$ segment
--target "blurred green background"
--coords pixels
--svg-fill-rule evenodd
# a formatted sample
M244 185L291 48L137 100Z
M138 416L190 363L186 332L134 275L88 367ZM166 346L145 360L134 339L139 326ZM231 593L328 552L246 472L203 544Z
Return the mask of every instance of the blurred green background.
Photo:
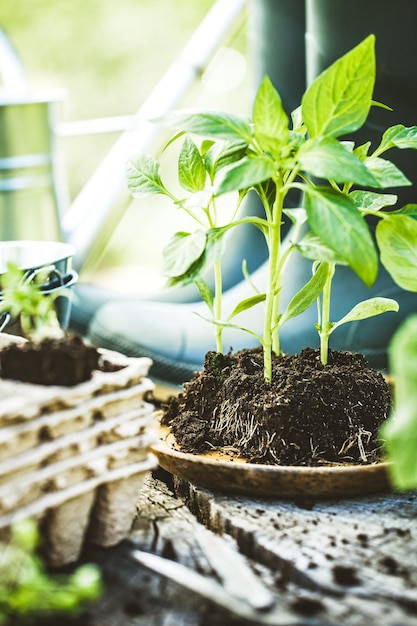
M66 93L61 116L64 122L134 114L181 51L195 29L215 2L210 0L78 0L15 0L0 2L0 25L10 38L23 62L30 87L34 90L63 88ZM86 279L130 291L146 291L160 280L159 271L161 252L164 242L178 226L173 208L154 201L145 204L133 202L121 220L98 263L85 269ZM212 69L208 80L203 80L188 94L185 105L206 105L246 113L246 98L250 81L242 63L247 57L247 28L242 24L226 47L238 52L234 61L240 63L241 80L230 89L224 85L225 77L221 75L222 61ZM62 149L71 198L75 197L118 137L115 133L61 139ZM225 82L237 71L232 67Z

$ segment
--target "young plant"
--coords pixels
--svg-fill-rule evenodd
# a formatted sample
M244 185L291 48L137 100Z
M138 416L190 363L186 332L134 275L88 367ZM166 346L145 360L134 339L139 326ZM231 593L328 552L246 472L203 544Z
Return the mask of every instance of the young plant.
M7 544L0 544L0 625L7 624L11 619L13 623L25 624L31 623L36 616L71 614L72 615L79 613L86 603L93 601L101 595L102 586L100 572L94 565L84 565L78 568L73 574L59 578L49 575L46 571L42 561L36 554L36 550L39 544L39 536L36 525L32 520L21 520L12 527L12 541Z
M217 200L214 190L215 181L219 171L244 156L247 145L239 136L230 141L203 141L200 150L191 137L187 135L180 150L178 161L178 179L182 193L188 195L179 197L167 189L160 177L160 164L150 155L140 154L131 158L126 167L129 188L135 198L142 198L152 194L162 194L167 196L178 209L182 209L196 224L196 230L189 232L182 231L175 233L163 251L163 273L168 279L168 285L195 283L208 307L214 320L222 320L222 275L220 261L223 245L223 234L234 225L235 218L244 194L240 194L227 223L223 224L217 208ZM203 277L212 266L214 270L214 296ZM215 332L217 351L222 352L222 325L217 323Z
M224 162L211 158L206 161L206 152L185 150L190 157L179 162L180 181L195 180L199 171L197 194L205 193L212 203L222 194L237 192L237 208L250 189L254 189L262 201L265 213L264 217L233 218L219 227L214 220L206 231L197 231L198 246L189 246L195 239L193 233L178 233L166 251L165 271L174 283L197 282L204 300L209 306L218 335L225 326L239 327L231 321L242 311L263 302L265 307L262 336L256 335L263 347L265 380L270 383L272 376L272 352L280 354L280 329L287 320L301 313L320 298L318 327L321 339L322 362L326 363L329 334L343 323L397 309L397 303L388 299L371 299L359 304L338 323L330 323L330 293L336 263L348 265L368 287L373 284L378 273L379 255L365 217L370 214L380 218L376 234L382 262L395 279L405 281L410 272L417 273L413 206L386 213L382 209L395 203L396 196L382 193L382 189L412 184L395 165L380 155L392 148L417 148L417 127L394 126L384 133L378 146L372 152L370 142L359 145L341 139L362 127L374 102L372 98L375 80L374 36L372 34L321 74L306 90L300 106L291 114L291 123L283 108L280 96L268 77L264 78L255 97L252 119L227 113L182 111L155 120L162 125L179 131L177 138L185 132L211 139L209 153L227 153L229 158ZM268 249L268 279L265 291L236 304L232 313L225 317L220 309L221 280L217 280L214 296L201 276L211 265L215 265L215 272L221 276L221 243L227 231L243 223L251 223L263 233ZM171 196L160 179L158 163L152 157L140 155L130 159L127 165L128 187L136 198L157 192ZM283 277L289 256L297 250L313 260L315 269L311 279L293 298L283 312L280 301ZM287 196L295 188L304 194L304 208L286 209ZM290 217L294 225L289 241L283 242L282 227L284 216ZM171 197L177 205L189 209L187 202ZM310 232L300 236L307 225Z
M0 313L9 313L12 318L19 317L21 327L24 335L35 340L40 340L45 337L62 337L62 332L54 305L54 300L59 294L43 294L40 287L44 283L51 271L49 267L36 273L32 281L26 278L25 272L12 263L8 263L7 272L1 276L2 292L0 303Z

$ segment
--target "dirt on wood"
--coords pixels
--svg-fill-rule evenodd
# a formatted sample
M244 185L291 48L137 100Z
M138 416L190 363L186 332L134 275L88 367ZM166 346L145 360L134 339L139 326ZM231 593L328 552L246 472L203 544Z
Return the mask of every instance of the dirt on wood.
M206 356L204 367L191 381L185 384L183 393L170 399L164 407L163 423L170 426L180 448L184 452L199 453L218 448L256 463L312 466L342 464L367 464L377 462L382 457L381 442L378 438L379 428L390 412L392 399L389 385L381 374L370 368L362 355L346 352L330 351L327 366L321 365L319 351L307 348L298 355L285 355L273 357L273 375L271 385L265 382L263 370L263 357L261 349L252 349L224 355L210 351Z

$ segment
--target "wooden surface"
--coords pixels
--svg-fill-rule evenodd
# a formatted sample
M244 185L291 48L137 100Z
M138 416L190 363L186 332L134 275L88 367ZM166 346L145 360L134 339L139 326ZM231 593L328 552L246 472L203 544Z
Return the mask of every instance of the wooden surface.
M417 494L388 494L356 499L332 501L251 499L216 494L183 481L175 480L161 469L148 480L139 498L138 513L129 540L111 549L91 548L84 555L84 560L98 562L103 568L107 589L100 602L83 615L81 623L85 626L190 626L262 624L288 625L407 626L417 625Z

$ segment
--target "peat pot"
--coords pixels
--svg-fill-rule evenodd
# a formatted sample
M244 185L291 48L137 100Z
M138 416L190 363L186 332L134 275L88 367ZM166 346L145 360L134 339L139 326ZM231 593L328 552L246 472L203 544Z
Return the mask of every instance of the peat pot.
M143 481L148 472L156 466L156 460L149 448L157 440L152 423L154 408L147 398L154 385L146 376L152 361L146 358L130 358L117 353L100 350L100 365L88 381L69 387L54 385L46 386L0 378L0 541L9 541L11 525L18 519L31 518L38 522L43 540L43 554L49 565L58 567L77 560L85 542L105 547L117 544L128 535L136 513L136 504ZM12 342L25 342L23 338L0 333L0 350Z

